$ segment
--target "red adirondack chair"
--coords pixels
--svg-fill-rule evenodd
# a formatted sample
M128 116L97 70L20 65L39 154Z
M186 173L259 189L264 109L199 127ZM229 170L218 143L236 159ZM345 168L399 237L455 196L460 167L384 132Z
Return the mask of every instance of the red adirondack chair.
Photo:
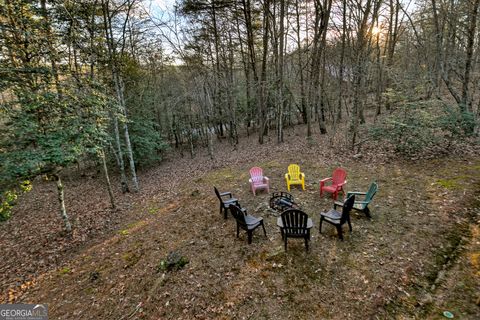
M261 168L257 167L252 167L250 170L250 174L251 178L249 180L253 194L256 195L256 190L259 189L266 189L267 193L269 192L269 181L268 177L264 176L263 175L263 171Z
M334 200L336 200L338 195L340 191L345 195L345 191L343 189L343 185L345 185L347 181L346 179L346 175L347 175L345 170L341 168L338 168L334 170L332 177L327 178L320 180L320 196L322 196L324 190L325 191L331 193ZM331 180L331 184L327 185L325 184Z

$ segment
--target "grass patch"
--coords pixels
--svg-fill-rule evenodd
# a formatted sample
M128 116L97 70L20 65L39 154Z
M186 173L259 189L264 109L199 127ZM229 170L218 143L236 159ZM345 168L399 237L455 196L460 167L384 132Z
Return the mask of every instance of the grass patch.
M271 169L275 168L279 168L283 166L277 161L273 160L272 161L266 162L261 165L262 168Z
M129 251L131 252L127 252L122 255L122 258L125 263L124 268L126 269L136 265L141 258L142 257L142 253L140 252L133 252Z
M231 182L235 180L237 177L237 180L239 176L238 172L234 171L230 168L226 168L222 169L213 171L205 176L203 179L208 182L215 185L216 184L223 184L227 182Z
M147 209L147 212L152 215L155 215L158 211L159 209L155 207L151 207Z
M147 224L147 222L143 220L139 220L141 221L134 222L127 225L127 228L130 230L134 229L138 229L138 228L142 227Z
M70 274L73 271L68 267L64 267L59 270L59 274L62 275Z
M441 179L437 180L436 184L444 188L449 189L457 189L459 188L458 179L456 178L454 179Z
M462 235L466 232L468 232L468 226L462 226L456 229L455 229L447 236L446 240L447 242L445 246L437 252L434 258L435 263L433 268L427 276L428 281L432 284L436 281L439 274L442 270L450 266L451 264L450 262L455 260L458 256L460 252L459 249L462 243Z
M128 224L126 228L118 231L119 234L123 236L126 236L130 234L131 232L139 229L147 224L147 222L143 220L139 220L141 221L138 221Z

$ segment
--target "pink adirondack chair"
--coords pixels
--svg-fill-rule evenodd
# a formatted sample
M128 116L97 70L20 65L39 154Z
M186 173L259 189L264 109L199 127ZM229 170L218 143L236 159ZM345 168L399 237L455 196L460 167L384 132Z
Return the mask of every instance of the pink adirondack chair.
M346 179L346 175L347 175L345 170L341 168L338 168L334 170L332 177L327 178L320 180L320 196L322 196L324 190L325 191L331 193L334 200L336 200L338 195L340 191L345 195L345 191L343 189L343 185L345 185L347 181ZM325 184L331 180L331 184L327 185Z
M251 178L249 180L253 194L256 195L256 190L259 189L266 189L267 193L269 192L269 179L265 176L263 175L263 171L261 168L257 167L252 167L250 170L250 174Z

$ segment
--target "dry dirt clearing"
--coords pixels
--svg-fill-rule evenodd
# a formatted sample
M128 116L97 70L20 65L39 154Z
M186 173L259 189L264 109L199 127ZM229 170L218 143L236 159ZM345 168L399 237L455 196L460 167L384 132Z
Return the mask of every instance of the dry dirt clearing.
M36 206L36 219L60 222L54 211L55 197L51 197L48 205L35 202L36 197L49 193L50 185L44 182L22 200L13 219L0 227L3 234L0 243L12 255L30 245L32 253L1 262L3 299L27 303L48 303L51 319L386 319L441 319L443 311L448 310L460 319L478 319L480 315L480 159L473 157L406 161L388 160L382 154L361 159L343 158L318 144L307 144L303 138L292 136L298 143L278 145L272 142L258 148L253 137L246 139L234 151L225 141L223 150L217 147L219 157L213 162L202 156L193 159L172 160L141 174L142 190L140 195L118 196L121 208L115 212L108 210L108 198L96 202L92 198L102 192L101 181L85 178L67 186L67 203L77 202L73 210L78 232L69 240L63 240L60 230L43 230L33 222L22 224L24 228L33 228L24 242L11 249L7 249L28 233L18 230L18 225L29 217L31 206ZM285 191L284 176L288 163L299 163L306 176L306 192L294 187L291 192L303 209L314 220L310 250L307 254L302 240L289 240L289 249L285 252L274 214L268 208L268 194L260 192L255 198L249 190L247 169L257 164L271 180L272 191ZM318 230L319 213L333 207L330 196L319 197L318 180L330 175L336 166L343 166L348 172L347 190L366 190L371 181L377 180L380 188L371 206L372 220L359 213L352 216L353 233L346 232L345 242L339 241L332 226L326 224L321 235ZM264 218L268 237L259 230L255 231L252 244L248 246L245 231L236 239L234 218L225 219L219 214L218 201L213 192L214 185L222 191L232 191L249 213ZM173 250L190 260L183 269L167 272L159 269L160 262ZM51 261L45 258L38 246L47 248L57 256ZM45 259L43 264L33 263L29 269L29 261ZM64 249L55 251L56 240ZM11 270L16 260L18 269Z

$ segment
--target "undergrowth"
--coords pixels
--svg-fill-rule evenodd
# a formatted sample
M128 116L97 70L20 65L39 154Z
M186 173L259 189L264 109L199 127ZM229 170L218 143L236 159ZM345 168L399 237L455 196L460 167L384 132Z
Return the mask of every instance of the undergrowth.
M434 154L447 153L451 151L451 147L458 144L479 144L479 140L474 133L474 129L480 125L479 121L475 119L474 115L469 112L462 111L457 107L449 105L444 102L436 100L424 100L426 101L404 102L400 103L387 115L383 117L376 123L370 126L366 129L370 138L378 142L382 142L386 144L396 153L405 156L417 156L429 153Z

